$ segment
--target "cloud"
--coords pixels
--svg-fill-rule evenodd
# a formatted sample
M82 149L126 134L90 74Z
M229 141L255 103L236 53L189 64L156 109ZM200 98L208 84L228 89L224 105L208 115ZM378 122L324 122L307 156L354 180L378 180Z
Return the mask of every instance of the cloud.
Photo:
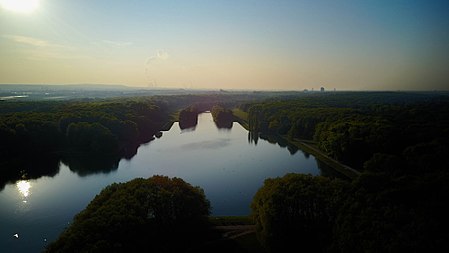
M156 60L162 60L164 61L168 59L169 58L169 54L164 50L158 50L155 55L151 56L147 59L146 64L148 64Z
M15 35L2 35L1 37L5 38L13 42L18 44L25 45L26 48L19 49L25 54L27 59L34 60L63 59L67 60L72 59L86 59L88 56L81 55L75 48L68 46L55 43L37 38L27 36Z
M23 44L35 47L43 47L62 48L69 48L69 47L62 45L54 43L44 40L32 37L27 36L15 35L4 35L1 37L3 37L17 43Z
M51 44L47 41L38 39L31 37L15 35L3 35L2 37L6 38L15 42L29 45L37 47L45 47L50 45Z
M133 44L132 42L126 42L116 41L106 40L102 40L103 43L116 47L125 47L129 46Z

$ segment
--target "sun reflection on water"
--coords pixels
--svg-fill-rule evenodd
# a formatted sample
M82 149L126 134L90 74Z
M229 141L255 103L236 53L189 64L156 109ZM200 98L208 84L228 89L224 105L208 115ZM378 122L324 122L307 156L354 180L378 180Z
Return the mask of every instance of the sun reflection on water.
M21 180L17 182L16 185L18 189L18 190L22 196L26 198L27 197L30 195L30 191L31 185L29 181L25 180Z

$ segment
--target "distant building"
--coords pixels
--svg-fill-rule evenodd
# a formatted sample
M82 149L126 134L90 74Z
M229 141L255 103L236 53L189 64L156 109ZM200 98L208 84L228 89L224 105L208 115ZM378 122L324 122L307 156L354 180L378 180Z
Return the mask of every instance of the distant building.
M324 89L326 88L322 87L320 89L321 92L324 92L326 90Z

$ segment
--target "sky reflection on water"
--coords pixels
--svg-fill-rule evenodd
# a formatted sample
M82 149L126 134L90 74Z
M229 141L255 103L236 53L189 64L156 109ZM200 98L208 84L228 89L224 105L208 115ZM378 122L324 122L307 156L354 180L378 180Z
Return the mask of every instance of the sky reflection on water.
M161 137L139 147L136 155L129 160L123 159L118 162L118 168L91 172L88 168L80 174L78 167L70 168L67 164L60 162L57 174L52 177L44 176L37 179L23 179L11 184L7 184L0 194L0 252L37 252L42 250L47 243L57 238L61 231L69 225L74 215L81 211L104 187L114 182L125 182L138 177L146 178L155 175L163 175L180 178L193 185L202 187L212 206L212 215L249 215L251 199L267 177L280 177L292 172L316 175L321 174L314 156L306 156L301 152L291 153L288 148L261 139L256 143L248 139L248 132L238 124L233 124L232 128L225 131L216 127L209 112L200 115L197 126L189 131L181 130L177 122Z

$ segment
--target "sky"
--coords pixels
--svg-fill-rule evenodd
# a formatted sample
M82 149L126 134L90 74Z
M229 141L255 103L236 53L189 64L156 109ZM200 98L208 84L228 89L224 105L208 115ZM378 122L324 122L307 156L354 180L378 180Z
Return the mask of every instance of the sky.
M319 89L356 90L449 90L449 1L433 0L331 0L327 1L285 0L153 0L0 0L0 84L118 84L142 87L212 89L283 90Z

